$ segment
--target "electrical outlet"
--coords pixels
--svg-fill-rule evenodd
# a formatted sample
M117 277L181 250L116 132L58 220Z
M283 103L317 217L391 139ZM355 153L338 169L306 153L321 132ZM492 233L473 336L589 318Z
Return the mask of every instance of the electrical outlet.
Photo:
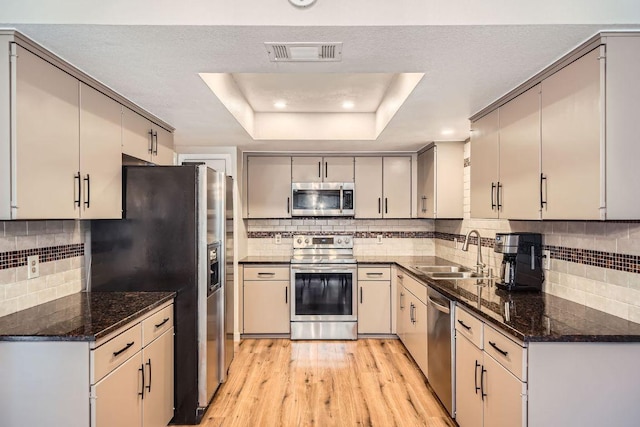
M550 270L551 260L550 255L550 251L548 250L543 250L542 261L544 271L545 270Z
M281 238L282 237L281 234L275 234L275 244L280 244L282 243Z
M39 257L38 255L35 255L27 257L28 279L31 279L39 277Z
M457 251L458 247L458 239L456 238L454 238L454 249L456 249Z
M382 238L383 240L383 235L377 235L377 244L381 244L383 243Z

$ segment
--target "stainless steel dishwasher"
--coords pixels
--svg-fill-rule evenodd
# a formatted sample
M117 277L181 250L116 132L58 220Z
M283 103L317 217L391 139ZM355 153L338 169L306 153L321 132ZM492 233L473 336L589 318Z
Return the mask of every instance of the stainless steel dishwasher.
M453 388L453 363L454 347L452 339L452 332L453 324L452 313L453 309L451 300L432 288L428 287L427 327L428 331L428 363L429 383L450 415L454 415Z

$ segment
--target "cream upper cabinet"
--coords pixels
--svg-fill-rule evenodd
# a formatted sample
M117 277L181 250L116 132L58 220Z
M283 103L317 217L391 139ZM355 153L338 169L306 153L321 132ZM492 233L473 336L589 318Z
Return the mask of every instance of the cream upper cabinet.
M499 179L497 193L497 207L500 218L517 219L540 219L539 183L540 179L540 86L538 85L520 95L500 108L499 155Z
M153 123L149 120L137 113L123 106L122 127L122 152L126 155L152 163L160 165L169 165L173 164L173 137L172 133Z
M495 110L474 122L472 126L470 150L471 156L470 183L470 190L471 218L498 218L497 201L499 137L499 110Z
M597 48L549 77L542 82L542 185L543 190L542 205L542 218L547 219L600 219L601 189L600 185L602 172L600 159L601 151L602 100L601 75L601 55L604 56L604 48Z
M86 219L100 218L104 219L109 218L117 219L122 217L122 178L121 155L121 124L122 108L120 104L81 82L80 91L80 168L82 183L82 195L81 218Z
M463 178L464 142L438 142L432 144L424 151L418 155L418 218L461 218L463 214L463 193L464 187Z
M411 218L411 157L355 157L355 218Z
M355 157L355 218L382 218L383 214L382 205L383 184L382 173L382 157Z
M354 157L319 157L295 156L291 158L292 166L292 182L300 183L317 182L354 182Z
M286 218L291 217L291 157L285 156L247 156L247 185L245 193L247 200L247 218Z
M15 148L11 218L4 219L67 219L78 218L80 213L81 183L78 160L80 156L79 135L79 81L73 77L18 45L14 45L16 50L14 82L15 86L15 115L13 119Z

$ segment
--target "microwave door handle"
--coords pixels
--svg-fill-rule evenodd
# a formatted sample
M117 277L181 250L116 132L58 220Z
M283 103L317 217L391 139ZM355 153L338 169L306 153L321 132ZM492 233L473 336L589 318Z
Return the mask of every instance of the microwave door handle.
M343 187L344 186L340 185L340 213L343 213L343 198L344 194Z

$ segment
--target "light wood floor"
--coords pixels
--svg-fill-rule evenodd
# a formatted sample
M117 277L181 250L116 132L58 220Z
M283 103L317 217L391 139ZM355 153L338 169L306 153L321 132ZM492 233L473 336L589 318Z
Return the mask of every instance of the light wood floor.
M287 339L247 339L240 343L231 366L228 380L219 389L202 422L203 427L224 426L408 426L455 426L433 394L424 377L398 340L363 339L356 341L291 341Z

